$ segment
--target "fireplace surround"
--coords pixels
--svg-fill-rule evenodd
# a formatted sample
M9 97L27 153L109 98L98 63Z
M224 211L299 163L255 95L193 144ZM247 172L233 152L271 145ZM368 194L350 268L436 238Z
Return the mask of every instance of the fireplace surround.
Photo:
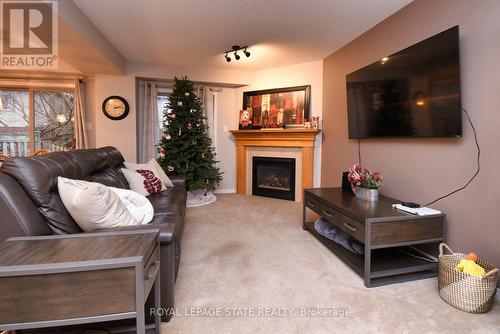
M295 158L279 158L254 156L252 159L252 195L268 197L295 201Z
M237 193L244 195L251 195L252 182L250 181L252 177L252 172L251 168L247 168L251 163L252 155L287 157L293 157L297 159L296 172L296 188L295 201L302 201L303 193L303 189L313 188L314 168L314 149L316 137L321 131L317 129L276 129L272 130L232 130L230 131L235 138L237 166L236 174ZM255 150L259 151L258 155Z

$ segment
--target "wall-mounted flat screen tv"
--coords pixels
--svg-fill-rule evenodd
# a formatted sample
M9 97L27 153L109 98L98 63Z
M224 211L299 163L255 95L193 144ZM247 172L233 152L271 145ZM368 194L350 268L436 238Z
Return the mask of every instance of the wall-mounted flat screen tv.
M462 121L460 91L459 30L456 26L396 53L383 58L346 76L349 138L392 137L462 137Z

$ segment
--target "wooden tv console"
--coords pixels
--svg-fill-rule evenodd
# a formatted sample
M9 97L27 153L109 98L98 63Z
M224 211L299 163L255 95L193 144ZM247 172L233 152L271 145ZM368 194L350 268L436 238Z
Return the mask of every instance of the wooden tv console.
M437 271L437 263L424 260L410 255L411 254L421 257L428 257L419 251L421 247L430 247L437 252L437 244L444 240L445 214L419 216L403 212L392 208L392 204L402 202L382 195L377 202L370 202L359 199L349 192L345 192L340 188L317 188L304 190L303 213L303 228L307 230L362 277L366 287L370 287L412 280L435 276ZM319 234L314 228L314 221L307 221L307 209L311 210L354 239L365 246L365 255L355 254ZM417 249L413 248L418 245Z

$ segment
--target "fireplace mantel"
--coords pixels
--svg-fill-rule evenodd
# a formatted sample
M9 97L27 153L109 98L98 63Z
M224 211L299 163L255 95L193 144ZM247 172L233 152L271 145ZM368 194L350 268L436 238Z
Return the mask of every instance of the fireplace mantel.
M303 189L313 188L314 168L314 148L316 135L321 131L318 129L282 129L276 130L232 130L230 131L236 140L237 158L237 194L247 194L247 151L248 147L277 147L300 148L302 157L301 180L301 188L299 201L302 199Z

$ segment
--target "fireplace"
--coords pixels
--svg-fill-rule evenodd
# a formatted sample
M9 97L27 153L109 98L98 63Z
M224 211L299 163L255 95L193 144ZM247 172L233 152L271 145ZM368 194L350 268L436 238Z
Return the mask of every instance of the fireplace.
M295 201L295 158L282 158L260 157L254 156L252 162L252 194L254 195Z

